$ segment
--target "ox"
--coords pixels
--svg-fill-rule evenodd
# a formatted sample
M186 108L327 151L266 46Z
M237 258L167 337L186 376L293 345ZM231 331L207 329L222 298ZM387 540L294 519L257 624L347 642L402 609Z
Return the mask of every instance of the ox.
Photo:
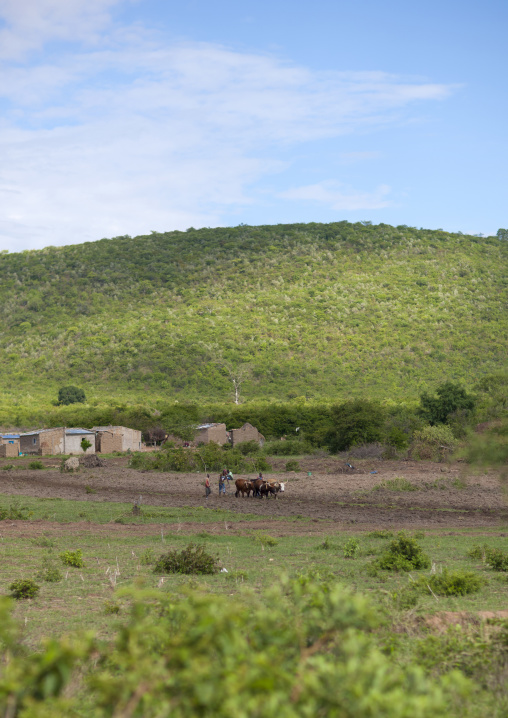
M259 492L261 497L265 496L268 498L271 493L276 500L278 492L284 492L285 488L285 484L276 481L274 482L263 481L261 486L259 488Z
M247 497L249 497L250 493L253 489L252 482L247 480L241 479L237 479L235 482L236 489L235 496L237 497L241 494L243 498L247 492Z

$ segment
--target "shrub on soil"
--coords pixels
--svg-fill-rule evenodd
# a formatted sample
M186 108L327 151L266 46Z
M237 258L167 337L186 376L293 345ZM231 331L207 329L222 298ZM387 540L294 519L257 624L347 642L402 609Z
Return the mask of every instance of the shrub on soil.
M427 568L431 565L430 558L424 553L422 548L418 543L416 539L409 536L404 532L399 532L396 539L392 540L387 550L373 565L377 568L384 570L401 571L405 572Z
M300 471L300 465L298 461L296 460L290 460L286 462L285 467L285 471L287 472L296 471Z
M375 530L368 533L367 532L367 537L370 538L380 538L384 539L393 538L394 535L392 531L386 530L382 529L384 530Z
M23 599L30 599L35 597L40 590L40 586L30 579L19 579L10 584L9 589L11 593L11 596L18 600Z
M28 464L28 469L33 470L40 470L44 469L44 465L41 461L37 460L33 461Z
M67 551L60 554L60 558L64 565L80 568L84 567L84 562L82 557L82 553L81 549L74 551Z
M355 538L349 538L344 546L343 550L344 558L355 558L357 553L359 549L359 541Z
M266 546L273 547L279 544L278 540L271 536L266 534L258 534L255 538L256 542L260 543L264 547Z
M165 554L162 554L156 562L154 568L154 573L200 574L200 575L217 573L219 569L217 558L208 553L203 545L196 545L192 543L180 551L175 550L171 550Z
M283 441L270 441L265 443L263 449L264 454L270 456L280 456L303 455L313 454L315 450L313 446L307 440L290 439Z
M6 508L0 508L0 520L28 520L33 513L26 507L19 506L18 504L14 504Z
M404 477L395 477L395 478L384 481L374 487L375 490L385 490L401 492L406 491L416 491L419 489Z

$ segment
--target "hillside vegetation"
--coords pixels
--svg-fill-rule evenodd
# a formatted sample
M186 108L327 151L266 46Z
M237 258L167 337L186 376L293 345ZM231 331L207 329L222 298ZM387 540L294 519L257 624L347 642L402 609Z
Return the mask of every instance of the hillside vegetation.
M242 380L240 392L245 400L278 399L342 400L357 396L413 400L424 390L448 378L472 386L481 377L499 372L506 360L506 242L494 237L484 238L398 226L340 223L204 229L115 239L0 256L2 321L0 350L2 395L4 407L49 402L66 383L83 387L91 404L107 399L138 402L153 399L225 402L233 397L233 379Z

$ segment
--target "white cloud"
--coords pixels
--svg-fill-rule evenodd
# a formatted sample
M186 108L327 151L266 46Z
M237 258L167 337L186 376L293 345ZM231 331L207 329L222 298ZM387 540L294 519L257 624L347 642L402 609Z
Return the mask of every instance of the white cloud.
M141 28L116 26L108 14L115 0L28 0L26 17L12 0L0 0L0 12L8 23L0 35L9 40L3 62L0 94L6 109L0 125L0 195L8 209L0 223L0 247L15 249L84 241L119 234L220 224L225 212L237 211L253 202L250 186L287 167L287 149L300 143L336 137L365 127L403 121L409 106L416 101L444 98L453 88L379 73L318 73L263 54L243 53L207 43L163 44ZM387 190L382 187L371 193L345 191L339 186L323 183L291 190L281 196L325 202L337 209L385 207ZM43 40L70 39L74 35L82 43L35 61L18 59ZM8 51L17 61L7 62Z
M333 210L342 211L367 210L381 209L390 206L390 202L387 197L392 189L386 185L381 185L372 192L364 192L352 191L341 184L333 181L323 181L323 182L291 189L279 194L284 199L301 200L325 204Z

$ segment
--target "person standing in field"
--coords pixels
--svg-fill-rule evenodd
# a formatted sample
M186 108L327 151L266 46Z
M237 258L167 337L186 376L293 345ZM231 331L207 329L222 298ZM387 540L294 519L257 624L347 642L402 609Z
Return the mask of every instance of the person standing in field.
M209 474L208 473L205 482L205 499L208 500L208 498L211 493L210 478Z
M219 475L219 496L226 493L226 477L224 471Z

